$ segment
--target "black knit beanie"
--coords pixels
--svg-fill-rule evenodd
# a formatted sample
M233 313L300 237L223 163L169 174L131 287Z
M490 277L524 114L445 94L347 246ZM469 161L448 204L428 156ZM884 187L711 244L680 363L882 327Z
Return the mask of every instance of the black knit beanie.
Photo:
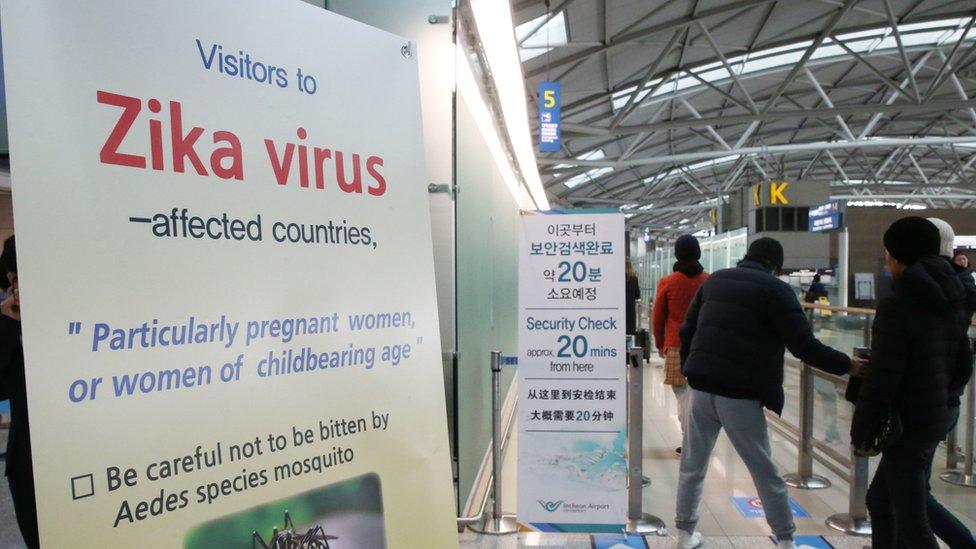
M891 224L883 236L884 248L899 262L908 265L913 264L922 257L930 255L938 255L940 250L940 231L932 222L924 218L915 216L900 219Z
M777 270L781 269L784 261L784 251L780 242L770 237L763 237L752 242L749 247L747 253L747 258L766 263L772 268Z
M683 235L677 239L674 246L675 252L675 259L682 261L698 261L701 257L701 249L698 241L693 235Z

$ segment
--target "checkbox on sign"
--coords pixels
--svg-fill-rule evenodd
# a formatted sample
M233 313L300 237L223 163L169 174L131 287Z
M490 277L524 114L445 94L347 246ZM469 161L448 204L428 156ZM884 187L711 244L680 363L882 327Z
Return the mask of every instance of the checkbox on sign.
M72 499L75 500L82 499L94 495L93 474L88 474L71 478Z

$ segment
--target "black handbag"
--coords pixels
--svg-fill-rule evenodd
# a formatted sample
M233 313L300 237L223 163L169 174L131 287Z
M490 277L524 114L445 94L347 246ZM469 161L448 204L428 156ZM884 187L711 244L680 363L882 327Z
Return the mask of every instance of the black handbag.
M903 434L903 427L899 416L896 412L889 411L882 421L875 436L870 443L870 447L880 450L884 450L891 447L900 439Z
M881 422L875 434L868 439L868 448L878 451L881 451L888 448L900 439L903 434L903 427L899 415L893 411L889 410ZM863 378L851 377L848 382L844 397L849 402L856 405L858 400L863 383Z
M849 377L844 396L845 400L856 405L862 385L863 378L855 377Z

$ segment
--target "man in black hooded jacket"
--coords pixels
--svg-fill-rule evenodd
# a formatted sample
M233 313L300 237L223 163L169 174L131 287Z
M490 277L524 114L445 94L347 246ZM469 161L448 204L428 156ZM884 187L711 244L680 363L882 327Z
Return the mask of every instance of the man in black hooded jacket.
M927 219L909 216L893 223L884 235L885 263L894 280L893 293L878 304L873 331L871 366L858 396L851 431L851 443L859 453L869 455L881 451L882 457L867 495L867 503L872 523L872 546L878 548L905 546L922 549L939 547L926 514L927 480L925 476L926 464L948 428L948 396L959 381L953 375L959 360L972 360L963 344L965 340L964 288L949 263L939 257L939 230ZM884 436L886 424L892 425L889 438Z
M694 531L698 518L697 510L710 455L720 430L724 430L754 480L769 525L778 539L780 548L792 548L795 528L788 500L788 491L771 458L764 407L781 414L784 403L783 381L784 347L808 364L838 375L848 374L852 362L848 356L821 343L815 337L793 289L773 274L782 267L784 254L781 244L772 238L759 238L751 244L744 259L734 268L718 271L702 284L688 310L680 331L682 371L692 389L681 458L676 510L679 548L688 549L702 545L701 534Z
M935 453L928 458L924 475L929 483L929 491L927 495L927 508L929 522L934 534L953 549L976 549L976 542L971 531L948 509L943 506L931 492L931 476ZM940 248L939 255L949 263L959 278L965 291L964 308L965 317L963 327L968 330L968 326L976 309L976 286L971 271L952 262L954 254L955 230L945 221L938 218L928 218L940 231ZM961 358L956 361L955 368L950 376L950 387L948 405L948 431L953 431L956 427L960 414L961 397L967 383L973 372L971 361L966 360L969 342L963 338L960 347Z

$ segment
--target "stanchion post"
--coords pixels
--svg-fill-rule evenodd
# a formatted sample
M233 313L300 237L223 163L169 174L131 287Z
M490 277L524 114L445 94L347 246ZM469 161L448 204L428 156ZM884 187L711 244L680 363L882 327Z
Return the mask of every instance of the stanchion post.
M855 456L852 451L852 461L849 488L849 509L847 513L841 513L830 516L825 521L828 526L849 535L862 536L871 536L871 526L868 516L866 504L866 496L868 487L869 471L869 461L867 457Z
M963 470L949 471L941 474L940 478L948 483L968 487L976 487L976 476L974 476L974 438L976 427L974 423L974 415L976 415L976 376L970 378L966 391L965 422L965 436L963 466ZM976 339L970 342L976 347Z
M957 439L958 424L947 434L945 441L946 445L946 469L956 469L959 464L959 449Z
M869 458L855 455L852 448L851 455L851 465L849 485L849 506L848 513L841 513L830 516L825 521L827 525L848 535L871 536L871 526L867 511L866 498L869 481ZM871 317L866 315L862 343L865 348L871 348Z
M644 513L642 509L643 447L642 433L643 423L643 371L642 364L643 348L634 346L628 351L627 388L628 482L628 513L624 531L628 534L641 535L664 532L665 526L662 520L654 516Z
M821 489L829 487L831 484L829 480L821 476L813 474L813 435L814 391L814 379L812 368L803 362L800 371L800 401L798 457L798 471L784 476L785 483L792 487L802 489Z
M831 484L829 480L813 473L813 435L814 393L814 379L811 367L803 362L800 369L800 393L799 426L798 459L797 472L784 475L784 479L787 485L799 489L821 489L829 487ZM808 320L813 328L814 309L807 309Z
M492 535L502 535L516 533L518 530L515 517L510 515L504 515L501 510L502 489L501 482L501 443L502 439L500 409L501 404L500 391L501 355L500 351L491 351L491 380L492 390L491 398L492 444L492 507L490 513L486 512L479 525L471 528L477 532Z

